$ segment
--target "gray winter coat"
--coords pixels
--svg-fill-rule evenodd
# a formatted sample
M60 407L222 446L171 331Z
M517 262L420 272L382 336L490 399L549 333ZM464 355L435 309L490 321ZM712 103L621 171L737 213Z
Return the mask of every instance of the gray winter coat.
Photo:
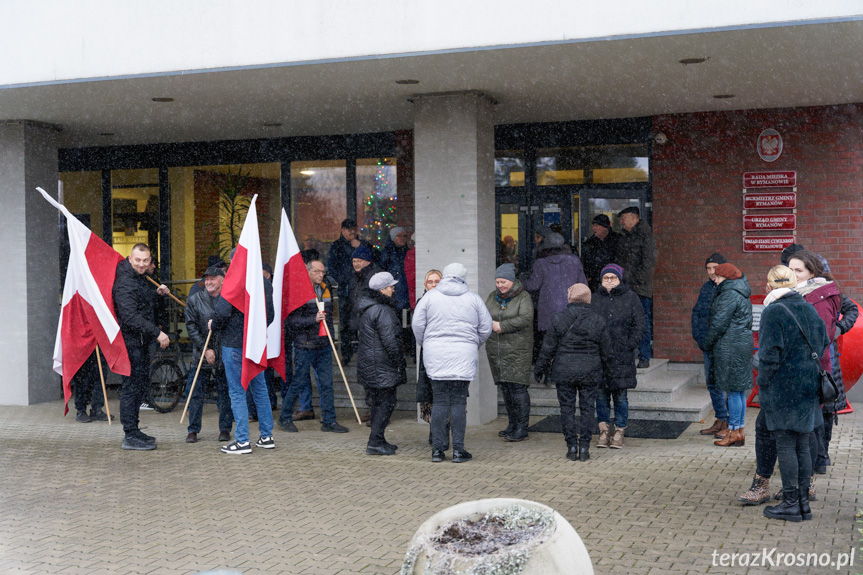
M427 292L418 303L412 319L412 328L417 342L423 349L423 358L428 376L433 380L453 380L470 381L476 377L478 358L478 349L488 338L492 331L492 319L482 298L474 292L469 291L466 283L458 277L446 276L436 288Z

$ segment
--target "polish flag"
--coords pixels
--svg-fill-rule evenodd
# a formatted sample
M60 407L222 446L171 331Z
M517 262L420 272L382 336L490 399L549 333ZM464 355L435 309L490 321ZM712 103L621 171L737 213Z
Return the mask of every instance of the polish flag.
M256 212L257 193L251 201L235 253L226 275L221 292L223 298L244 314L243 356L241 382L244 389L248 389L249 382L266 368L267 360L267 331L266 302L259 233Z
M63 294L61 311L55 343L53 370L62 375L66 414L71 393L71 380L98 344L112 371L121 375L130 375L130 364L127 351L115 314L112 292L117 266L125 258L94 234L65 208L41 188L37 188L44 198L65 216L67 224L70 252Z
M280 232L273 277L273 300L275 316L267 331L268 364L274 368L286 382L286 366L283 322L290 313L316 297L306 266L301 257L299 248L285 211L283 207L281 211Z

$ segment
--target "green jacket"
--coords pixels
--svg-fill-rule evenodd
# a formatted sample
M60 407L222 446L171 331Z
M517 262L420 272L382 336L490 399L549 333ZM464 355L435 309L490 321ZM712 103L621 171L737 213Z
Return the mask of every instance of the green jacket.
M501 334L493 332L485 344L486 350L494 381L498 383L504 382L530 385L532 371L533 325L534 308L530 295L527 291L523 290L503 306L496 299L496 291L491 292L485 302L493 320L501 323ZM520 290L523 286L517 280L510 291Z
M710 378L724 392L736 392L748 390L753 387L752 358L754 349L752 331L752 305L750 299L751 289L745 276L739 279L726 280L717 286L714 299L711 305L704 349L712 354Z

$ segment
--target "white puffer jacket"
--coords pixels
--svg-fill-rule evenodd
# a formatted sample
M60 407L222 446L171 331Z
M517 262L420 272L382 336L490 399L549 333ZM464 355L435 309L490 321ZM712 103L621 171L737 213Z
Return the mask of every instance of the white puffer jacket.
M423 358L427 374L432 380L457 380L470 381L476 377L479 347L487 340L492 331L492 319L482 298L477 294L468 290L467 284L460 277L446 276L435 289L429 290L418 303L413 316L412 326L417 342L423 349Z

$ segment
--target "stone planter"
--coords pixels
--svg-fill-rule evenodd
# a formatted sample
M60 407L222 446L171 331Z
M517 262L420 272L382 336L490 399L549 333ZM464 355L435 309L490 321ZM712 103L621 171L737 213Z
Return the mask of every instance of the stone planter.
M412 539L400 575L553 575L557 574L594 575L591 560L581 539L566 519L546 505L522 499L497 498L465 502L438 512L421 525Z

